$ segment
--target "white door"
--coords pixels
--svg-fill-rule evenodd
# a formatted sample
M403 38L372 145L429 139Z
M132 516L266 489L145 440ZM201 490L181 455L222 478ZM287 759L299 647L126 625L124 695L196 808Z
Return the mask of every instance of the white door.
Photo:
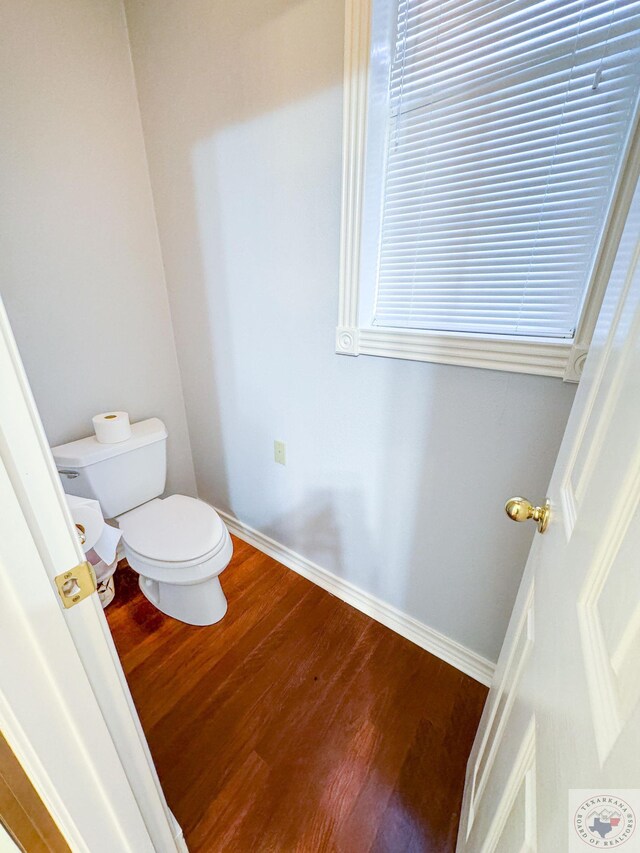
M550 523L544 535L536 535L468 767L457 853L559 853L576 850L620 848L626 853L640 850L640 828L633 833L634 819L640 817L640 772L640 191L636 192L617 255L598 325L549 489ZM535 435L523 441L523 452L535 453Z
M171 853L186 849L179 829L166 804L96 593L69 609L63 609L53 578L84 561L63 494L62 489L13 339L6 315L0 302L0 603L0 728L72 850L90 853Z

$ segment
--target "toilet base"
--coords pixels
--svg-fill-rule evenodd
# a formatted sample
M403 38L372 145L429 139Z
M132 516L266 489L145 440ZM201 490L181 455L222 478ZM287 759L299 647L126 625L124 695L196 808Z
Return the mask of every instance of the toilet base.
M184 623L199 626L212 625L224 618L227 608L227 602L218 575L206 581L192 584L173 584L156 581L139 575L139 586L142 593L156 608L167 615Z

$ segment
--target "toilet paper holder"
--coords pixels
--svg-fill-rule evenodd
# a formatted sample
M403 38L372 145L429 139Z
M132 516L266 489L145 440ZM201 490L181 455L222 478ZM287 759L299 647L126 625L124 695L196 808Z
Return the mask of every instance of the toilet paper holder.
M83 546L86 542L86 531L84 525L75 522L75 526L77 530L80 543Z

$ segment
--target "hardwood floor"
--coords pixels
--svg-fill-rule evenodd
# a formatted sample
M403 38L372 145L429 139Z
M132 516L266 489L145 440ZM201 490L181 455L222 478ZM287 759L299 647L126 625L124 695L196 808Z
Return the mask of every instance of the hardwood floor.
M15 849L27 851L27 853L70 853L70 849L53 819L3 735L0 733L0 836L2 836L2 826L15 844ZM9 850L3 844L3 839L0 837L0 849Z
M486 688L242 542L234 538L234 559L221 578L230 606L224 619L215 626L199 628L179 623L156 611L137 589L137 576L126 566L116 573L116 598L106 612L169 804L184 830L190 850L217 853L340 851L346 853L442 853L454 851L466 762L487 692Z

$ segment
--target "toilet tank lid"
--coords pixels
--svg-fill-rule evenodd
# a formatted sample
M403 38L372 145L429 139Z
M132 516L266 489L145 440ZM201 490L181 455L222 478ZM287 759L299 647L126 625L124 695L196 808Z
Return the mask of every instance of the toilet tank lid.
M127 440L112 444L99 443L94 435L51 448L55 460L58 467L65 467L82 468L90 465L131 451L144 446L166 439L168 434L163 422L157 418L152 418L131 424L131 437Z

